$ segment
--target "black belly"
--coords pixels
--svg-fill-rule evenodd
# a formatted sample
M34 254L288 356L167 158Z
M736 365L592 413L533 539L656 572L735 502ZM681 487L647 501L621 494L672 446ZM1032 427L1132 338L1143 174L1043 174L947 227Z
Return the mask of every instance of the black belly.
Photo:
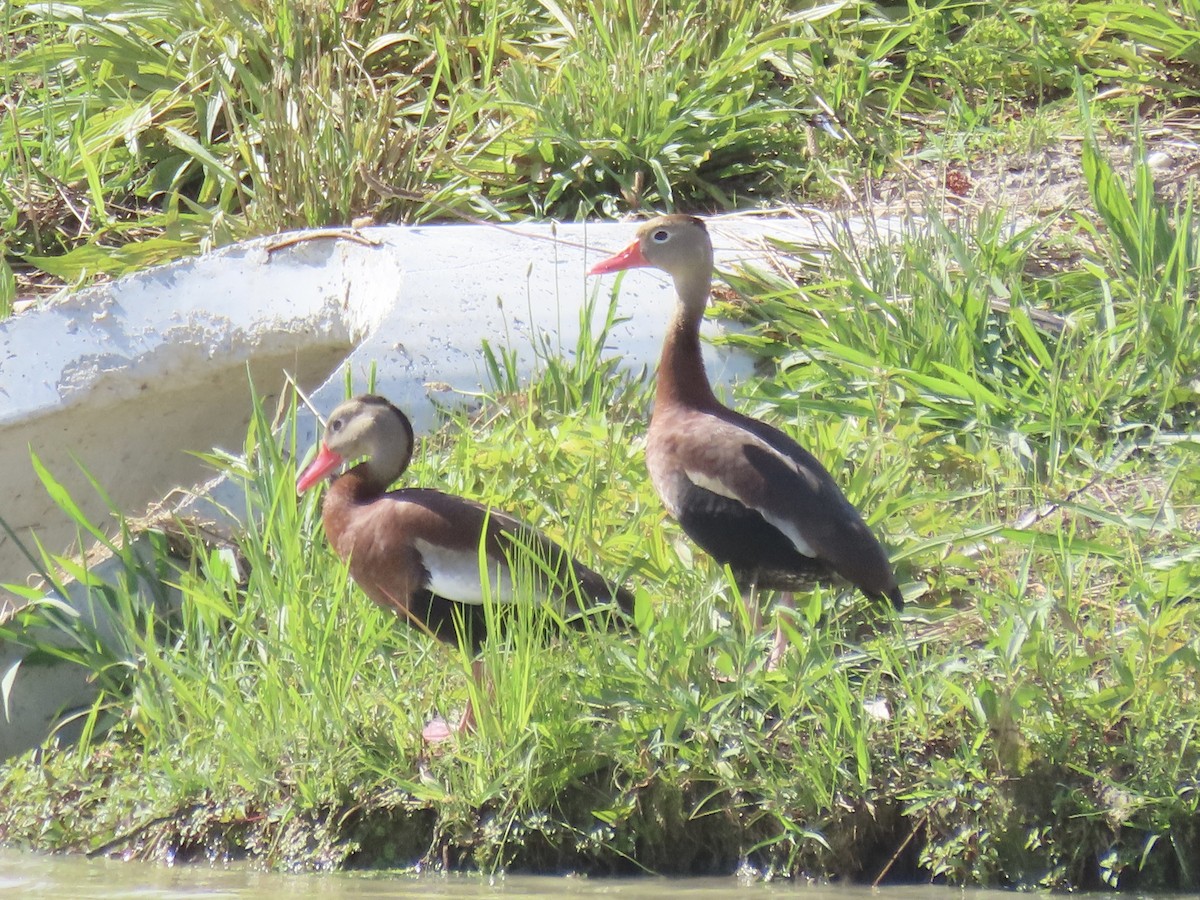
M409 610L415 620L422 623L438 638L449 643L459 643L471 649L472 653L478 653L487 635L486 613L483 605L467 604L448 600L427 590L420 590L413 595Z
M679 521L686 534L719 563L729 565L743 590L753 583L764 589L792 590L828 577L829 569L822 561L801 554L786 536L755 511L738 502L691 484L681 499Z
M487 615L483 605L463 603L446 599L427 590L420 590L414 594L409 608L412 618L424 624L428 631L441 640L451 644L459 644L470 649L473 654L478 654L488 635ZM494 612L493 623L499 626L502 634L508 618L515 612L512 606L498 604ZM542 638L549 639L558 629L558 620L551 615L544 618ZM567 623L570 627L582 629L587 618L584 614L567 617ZM414 625L420 630L425 630L419 625Z

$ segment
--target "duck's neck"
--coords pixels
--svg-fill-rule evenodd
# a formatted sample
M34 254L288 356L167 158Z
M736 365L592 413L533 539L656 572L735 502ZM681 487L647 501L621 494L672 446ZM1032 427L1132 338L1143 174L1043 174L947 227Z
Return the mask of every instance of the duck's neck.
M322 506L323 517L328 518L333 510L348 510L354 506L371 502L383 494L391 480L382 475L372 466L371 461L367 460L356 465L341 475L336 477L326 493Z
M672 406L682 406L706 410L717 404L704 367L699 330L708 294L707 284L697 292L686 298L682 291L665 337L659 364L656 393L655 412L665 411Z
M366 502L372 500L386 492L387 488L400 476L389 460L387 465L380 465L378 456L364 460L348 470L335 481L334 486L346 485L341 489L354 497L356 502Z
M322 518L327 537L333 546L340 550L342 534L350 528L353 521L356 508L373 501L383 495L388 482L383 482L381 476L373 470L368 460L355 466L335 479L326 492L321 506Z

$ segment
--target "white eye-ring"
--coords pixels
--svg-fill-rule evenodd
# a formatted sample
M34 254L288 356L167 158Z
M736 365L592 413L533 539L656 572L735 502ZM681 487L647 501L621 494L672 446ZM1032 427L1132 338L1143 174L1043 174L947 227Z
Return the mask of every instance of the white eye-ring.
M653 233L652 238L656 243L664 243L669 240L670 234L667 230L661 229Z

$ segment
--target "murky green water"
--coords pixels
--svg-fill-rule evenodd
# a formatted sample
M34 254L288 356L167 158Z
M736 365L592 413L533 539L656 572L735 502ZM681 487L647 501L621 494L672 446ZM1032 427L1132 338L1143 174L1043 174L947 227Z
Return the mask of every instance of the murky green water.
M171 866L86 859L79 856L48 856L0 849L0 897L106 900L132 898L156 900L226 898L320 897L326 900L357 898L503 898L509 900L558 897L579 898L601 897L622 900L717 900L724 897L765 898L793 897L812 900L962 900L964 891L926 886L881 889L814 886L781 880L770 883L744 881L734 877L605 879L541 876L507 876L491 879L479 876L372 873L342 873L303 875L265 873L241 866L217 867L198 865ZM970 900L1012 900L1012 892L965 891Z

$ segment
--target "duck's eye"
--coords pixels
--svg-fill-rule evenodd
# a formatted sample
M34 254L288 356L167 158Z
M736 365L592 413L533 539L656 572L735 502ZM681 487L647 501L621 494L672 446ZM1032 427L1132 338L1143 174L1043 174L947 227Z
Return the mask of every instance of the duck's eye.
M328 427L328 431L336 434L342 430L344 423L343 418L339 417L330 421Z
M661 229L653 232L652 239L658 243L664 243L670 238L670 234L666 229Z

